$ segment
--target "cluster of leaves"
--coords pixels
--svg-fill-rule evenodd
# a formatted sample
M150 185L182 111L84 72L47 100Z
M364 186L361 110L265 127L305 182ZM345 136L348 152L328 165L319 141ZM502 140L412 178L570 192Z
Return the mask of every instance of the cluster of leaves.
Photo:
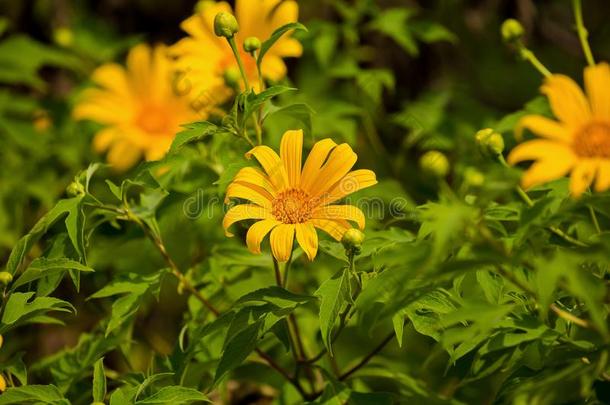
M373 1L350 2L334 1L331 6L338 22L311 21L305 42L306 54L295 75L298 91L288 82L238 95L222 121L187 123L162 161L143 164L121 179L100 163L78 172L89 159L85 137L69 150L64 146L75 139L75 124L66 118L43 136L36 133L31 117L48 100L26 96L16 84L41 92L40 65L58 65L78 76L91 55L57 49L23 37L8 37L0 46L0 80L12 84L0 99L0 130L7 140L1 183L0 247L11 248L3 270L12 276L3 286L0 333L4 337L0 369L10 388L0 395L0 404L88 404L247 403L272 399L280 403L351 404L606 403L610 386L607 271L609 263L610 196L606 193L586 196L576 202L567 198L567 179L532 190L530 204L517 194L518 171L475 153L474 126L486 124L507 135L524 113L550 114L546 101L538 97L510 115L488 114L481 104L467 114L467 96L430 89L403 105L403 95L391 95L398 81L391 66L371 64L370 46L376 41L391 41L409 57L416 57L432 43L456 44L458 36L411 7L382 8ZM366 240L356 256L331 239L320 240L320 254L312 264L298 248L289 264L275 268L268 247L257 257L244 248L245 226L237 231L238 238L226 239L221 226L225 188L245 162L242 157L261 127L272 144L284 130L297 125L307 132L307 142L322 134L364 145L379 162L380 184L353 197L368 214ZM413 150L450 150L454 163L448 181L414 175L407 156ZM465 174L469 167L486 174L483 184L473 184ZM263 49L289 30L306 30L294 23L275 31ZM70 329L74 334L57 346L47 341ZM384 105L398 97L397 109ZM415 204L405 189L420 200ZM62 101L58 113L69 108Z

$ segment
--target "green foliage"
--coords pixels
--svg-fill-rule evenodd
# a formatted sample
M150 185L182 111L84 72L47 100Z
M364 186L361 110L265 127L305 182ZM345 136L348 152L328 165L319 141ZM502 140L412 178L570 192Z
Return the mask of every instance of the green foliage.
M364 0L320 2L298 1L306 26L294 21L268 33L256 55L242 55L251 71L279 63L274 51L289 34L303 43L303 57L286 61L288 77L238 91L195 122L183 122L166 156L120 173L101 163L103 156L92 153L92 138L104 125L75 121L72 111L92 72L100 63L122 61L122 53L141 39L170 42L179 28L173 16L191 13L179 4L130 4L129 22L119 6L76 4L51 7L40 1L28 11L15 1L0 20L0 249L2 261L0 320L0 379L8 386L0 395L0 404L180 404L265 402L287 404L600 404L610 402L609 323L610 192L587 192L579 199L570 198L567 177L524 191L518 187L522 169L506 166L503 157L482 155L473 136L487 126L502 137L507 153L519 140L513 136L521 118L532 113L554 119L547 97L536 95L542 80L510 57L498 32L506 7L473 5L465 1L399 4ZM236 237L227 239L222 226L227 188L241 168L257 166L243 154L261 143L277 151L283 131L302 128L305 152L322 137L351 145L358 154L357 169L373 168L379 183L336 202L359 206L367 217L364 242L354 250L319 230L318 253L313 263L296 243L288 263L275 263L267 240L258 256L245 247L251 219L231 225ZM564 6L540 4L536 12L561 20L551 27L528 29L523 39L552 70L580 78L583 62L574 57L573 41L554 41L554 49L544 45L550 35L568 39L573 25ZM594 16L607 5L590 1L591 37L600 59L607 54L608 34ZM431 153L448 157L441 174L432 177L417 166L420 157ZM131 33L134 18L151 34Z

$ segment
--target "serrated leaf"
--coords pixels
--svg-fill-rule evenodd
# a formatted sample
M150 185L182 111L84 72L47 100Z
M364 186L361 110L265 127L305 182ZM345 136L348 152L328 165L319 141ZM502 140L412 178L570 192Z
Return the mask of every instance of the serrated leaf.
M319 297L321 301L319 314L320 328L322 335L322 339L328 351L332 356L332 331L342 308L351 301L351 290L349 269L344 268L322 284L314 294L315 296Z
M164 387L151 396L142 400L136 402L137 405L145 405L184 404L199 401L212 402L203 393L191 388L179 386L170 386L168 387Z
M72 270L82 272L93 272L93 269L78 262L67 258L58 258L54 259L40 258L36 258L12 285L10 289L14 290L23 285L44 277L51 276L68 270Z
M8 388L0 397L0 405L12 405L41 404L64 405L70 405L70 401L68 401L54 385L29 385L25 386Z
M369 28L382 33L390 37L408 53L409 55L414 56L418 55L419 51L417 44L409 27L408 22L410 18L414 15L414 11L412 9L402 8L391 8L384 11L379 15L369 24Z
M260 331L263 325L263 320L258 320L258 321L249 325L238 333L228 342L220 360L215 373L214 382L215 384L221 380L227 373L242 364L252 351L256 349Z
M21 293L19 292L13 292L9 297L5 305L1 320L0 333L4 333L5 331L25 322L32 322L37 317L53 311L58 312L72 312L76 310L70 303L56 298L48 297L37 297L32 300L30 299L34 296L34 292Z
M185 129L176 135L171 145L169 153L173 153L185 145L192 142L198 141L213 134L219 130L218 126L207 121L201 121L199 122L195 122L183 125Z
M236 305L254 302L262 302L271 304L281 308L294 308L299 305L301 305L316 299L312 296L302 295L293 293L281 287L276 286L272 286L253 291L243 296L236 301Z

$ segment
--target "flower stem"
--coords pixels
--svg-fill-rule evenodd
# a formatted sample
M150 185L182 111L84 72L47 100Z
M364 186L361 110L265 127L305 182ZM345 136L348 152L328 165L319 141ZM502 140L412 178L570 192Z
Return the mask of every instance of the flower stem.
M597 233L597 234L601 234L601 228L595 212L593 207L591 205L587 205L591 218L593 224Z
M232 50L238 64L241 75L244 82L245 87L246 91L250 91L250 86L248 80L244 67L240 54L238 50L236 42L234 37L232 37L227 39L228 42Z
M592 52L590 46L588 42L588 32L583 22L582 7L581 0L572 0L573 9L578 37L586 59L588 64L591 66L595 66L595 63Z
M550 77L552 74L544 65L535 55L531 50L527 48L521 42L519 51L523 59L527 60L533 67L545 77Z

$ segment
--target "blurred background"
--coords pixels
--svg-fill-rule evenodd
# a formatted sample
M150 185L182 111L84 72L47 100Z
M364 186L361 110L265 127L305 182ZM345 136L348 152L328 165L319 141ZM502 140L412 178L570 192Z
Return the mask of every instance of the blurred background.
M527 30L525 42L551 71L565 73L581 81L584 60L573 26L571 3L566 0L420 0L300 0L300 20L310 31L296 35L305 46L302 58L288 59L289 81L300 90L291 97L307 103L315 112L312 118L313 138L331 137L351 143L359 154L360 166L374 169L381 181L373 194L389 197L400 196L416 205L434 197L437 189L418 174L417 157L430 148L445 151L452 162L451 184L459 184L467 168L474 165L494 179L494 171L478 160L472 138L477 130L490 125L504 134L507 145L513 145L512 127L523 110L546 103L538 96L541 76L500 39L500 24L507 18L517 18ZM0 263L5 263L13 246L61 196L76 174L93 162L103 162L103 157L92 152L91 139L99 126L91 122L75 122L69 115L80 92L90 84L89 75L99 65L113 60L123 64L127 49L140 42L171 44L184 36L178 24L192 14L198 3L191 0L110 0L88 1L48 0L0 0ZM103 227L91 252L92 267L102 270L91 277L95 280L77 292L69 282L58 291L79 309L77 317L70 318L68 327L52 326L24 329L21 342L6 342L16 350L27 348L28 364L71 346L93 330L102 313L85 299L108 280L107 272L132 271L136 268L161 266L151 247L133 232ZM185 158L169 187L178 193L171 196L160 219L170 249L183 265L205 262L207 267L243 266L238 253L227 250L219 224L220 216L192 221L169 207L179 207L200 188L207 190L217 178L197 155ZM178 333L186 298L176 295L175 285L161 292L177 299L161 300L165 305L152 304L137 317L144 344L133 351L170 353ZM597 61L610 60L610 8L605 0L584 1L584 18ZM430 339L413 336L415 343L409 357L414 364L432 349ZM269 143L277 143L286 122L268 122ZM387 217L372 218L372 228L383 226ZM129 175L106 172L116 182ZM44 372L32 378L45 382ZM139 358L145 368L147 354Z

